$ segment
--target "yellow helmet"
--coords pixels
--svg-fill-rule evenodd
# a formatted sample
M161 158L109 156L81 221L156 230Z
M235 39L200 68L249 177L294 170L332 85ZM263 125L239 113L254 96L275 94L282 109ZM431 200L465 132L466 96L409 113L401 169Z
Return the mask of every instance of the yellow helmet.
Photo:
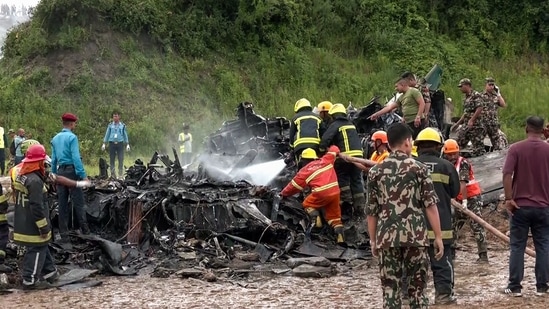
M322 101L324 102L319 103L317 107L319 113L320 112L329 112L333 105L331 102L327 101Z
M412 148L411 155L415 157L418 157L417 148L418 147L414 145L413 147L412 145Z
M329 114L332 115L336 113L342 113L346 114L346 109L344 105L339 103L337 103L332 106L329 111Z
M299 112L297 111L304 107L312 107L310 102L307 99L303 98L301 99L299 99L295 104L294 108L294 112Z
M40 144L39 142L33 139L29 139L22 142L20 147L21 149L21 153L25 156L30 146L38 144Z
M440 133L435 129L428 127L419 132L418 136L417 137L414 142L414 145L416 145L420 142L425 141L432 141L441 144L443 143L442 137Z
M318 159L317 155L315 150L311 148L305 148L301 154L301 158L306 159Z

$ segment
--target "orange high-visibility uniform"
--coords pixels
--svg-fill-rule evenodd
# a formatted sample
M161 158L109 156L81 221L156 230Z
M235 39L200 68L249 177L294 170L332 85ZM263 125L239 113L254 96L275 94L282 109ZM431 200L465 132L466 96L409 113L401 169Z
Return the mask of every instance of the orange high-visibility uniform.
M338 226L342 226L341 218L340 199L340 191L336 173L333 165L337 155L340 152L338 147L332 145L323 157L318 160L310 162L299 171L289 184L285 187L281 193L282 196L290 196L298 193L306 187L311 187L311 193L305 199L303 203L303 208L316 208L314 209L324 208L325 212L325 218L330 225L334 227Z
M481 194L481 188L479 184L476 180L474 176L474 171L472 165L462 157L460 156L457 160L455 165L456 169L459 173L462 161L466 161L469 165L469 181L466 185L467 193L467 197L470 198L477 196ZM458 202L463 200L463 198L461 191L457 197Z
M376 151L375 150L370 159L371 160L377 163L381 163L382 162L389 156L390 152L387 150L380 154Z

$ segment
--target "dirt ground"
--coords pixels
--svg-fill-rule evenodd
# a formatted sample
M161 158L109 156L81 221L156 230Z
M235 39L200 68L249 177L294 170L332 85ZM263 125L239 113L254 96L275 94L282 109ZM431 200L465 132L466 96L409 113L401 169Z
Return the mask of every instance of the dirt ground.
M250 276L246 279L236 281L220 280L211 283L195 279L185 279L174 277L164 279L145 276L133 277L104 277L102 286L72 291L55 290L32 292L17 292L0 297L0 308L190 308L222 308L243 307L262 308L272 307L281 308L307 307L324 308L381 308L381 290L376 266L364 266L351 271L346 267L341 267L342 272L333 277L318 279L299 278L288 276ZM523 298L515 298L504 295L502 291L506 285L508 256L507 245L489 234L489 265L476 265L476 245L468 227L462 229L461 249L457 252L455 283L458 305L443 307L447 308L549 308L549 297L535 297L534 259L526 256L525 277L523 284ZM495 212L485 214L485 218L503 232L508 230L506 219L500 213ZM431 282L429 288L430 300L435 299Z

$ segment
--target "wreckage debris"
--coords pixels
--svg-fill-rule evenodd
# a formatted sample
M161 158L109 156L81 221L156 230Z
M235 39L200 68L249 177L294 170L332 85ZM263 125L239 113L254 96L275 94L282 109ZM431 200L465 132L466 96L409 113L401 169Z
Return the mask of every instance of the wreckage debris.
M268 119L254 113L252 104L244 102L237 107L237 120L225 122L221 128L206 139L206 151L192 164L184 168L180 165L177 151L173 150L173 161L168 155L155 152L148 163L138 160L128 169L124 180L106 179L106 172L93 180L94 186L85 190L88 222L94 235L71 234L71 244L56 241L50 245L57 262L97 271L93 274L109 274L122 276L148 274L159 277L176 276L206 280L220 280L224 278L243 278L252 274L287 275L318 277L333 275L336 271L332 261L370 260L371 256L368 245L349 243L347 247L337 245L330 229L315 230L311 238L305 236L305 229L309 224L309 219L299 200L292 198L280 199L278 191L292 179L296 171L295 165L283 163L287 157L291 157L288 139L289 121L284 118ZM383 119L373 122L366 118L381 107L375 98L370 104L349 114L365 141L364 146L368 147L368 134L397 119ZM490 154L490 158L473 158L479 181L490 198L485 203L493 200L500 188L500 179L482 176L482 164L489 162L497 169L506 154L502 152ZM276 166L266 181L255 179L251 165L265 171L265 166ZM50 192L49 200L53 227L57 228L57 205L54 192ZM12 261L22 255L18 248L11 248L7 256ZM78 282L73 288L101 284L96 282Z

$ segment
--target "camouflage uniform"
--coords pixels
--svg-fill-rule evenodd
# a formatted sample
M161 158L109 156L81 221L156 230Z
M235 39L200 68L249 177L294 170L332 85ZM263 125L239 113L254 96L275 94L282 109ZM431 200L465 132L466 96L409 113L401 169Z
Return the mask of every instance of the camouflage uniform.
M428 87L422 84L417 84L417 88L422 94L425 104L425 105L430 104L431 104L431 99L430 92ZM426 121L426 127L429 127L438 128L438 123L436 119L436 115L435 114L432 105L430 108L429 115L428 119L424 120Z
M454 212L453 228L454 242L453 247L455 250L459 236L459 232L466 222L466 221L470 220L470 227L474 234L477 244L478 254L487 253L486 231L483 226L471 219L466 215L459 211ZM471 197L467 197L467 208L479 217L483 217L481 212L483 204L481 195ZM459 173L460 181L469 182L469 172L471 167L469 162L463 160L460 166Z
M483 122L486 133L490 139L492 146L493 150L500 150L505 148L506 141L502 140L502 137L499 130L500 126L498 115L499 102L499 98L497 94L484 91L482 95L485 106L483 112Z
M408 276L410 281L408 292L411 308L427 308L428 300L425 294L427 279L429 259L427 250L429 243L424 209L437 204L439 200L434 190L434 186L426 166L400 151L394 151L382 162L375 166L369 171L368 180L368 204L367 215L377 217L376 241L375 245L379 253L380 272L384 301L383 308L401 308L402 304L401 293L401 279L404 271Z
M461 149L465 149L469 141L471 141L473 147L471 151L471 156L480 156L485 153L484 138L486 134L484 126L482 125L483 119L482 113L476 120L472 128L468 128L468 123L478 107L484 108L483 96L478 92L473 89L471 93L466 95L463 106L464 111L464 121L462 126L457 131L457 141Z

